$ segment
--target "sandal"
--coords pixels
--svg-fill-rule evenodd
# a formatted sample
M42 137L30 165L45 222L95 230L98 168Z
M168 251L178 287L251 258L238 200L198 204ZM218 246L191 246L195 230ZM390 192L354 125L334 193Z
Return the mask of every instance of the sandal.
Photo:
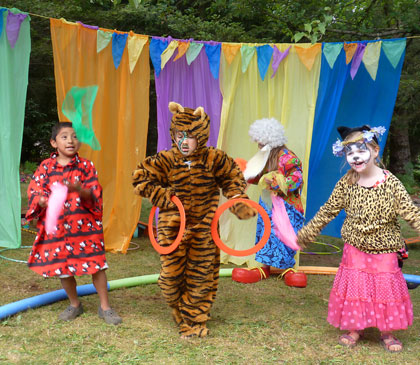
M340 345L345 346L343 347L351 348L355 347L357 343L360 339L362 337L362 333L357 331L351 331L347 333L340 336L338 341ZM350 334L352 334L355 333L359 336L356 338L355 338Z
M391 334L382 334L380 340L382 345L388 352L395 353L401 352L403 350L403 346L401 342L395 337ZM397 349L392 349L391 347L393 346L399 346L399 348Z

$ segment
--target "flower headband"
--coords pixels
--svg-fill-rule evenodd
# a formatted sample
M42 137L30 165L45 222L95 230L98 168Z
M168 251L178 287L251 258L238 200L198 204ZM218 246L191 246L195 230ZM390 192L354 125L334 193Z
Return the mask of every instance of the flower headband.
M368 143L375 139L377 140L380 136L384 134L386 130L386 128L382 126L375 127L368 130L364 130L360 136L353 140L345 141L340 141L339 139L332 145L333 150L333 154L338 157L344 156L345 152L345 147L351 144L356 143L363 140L363 143Z

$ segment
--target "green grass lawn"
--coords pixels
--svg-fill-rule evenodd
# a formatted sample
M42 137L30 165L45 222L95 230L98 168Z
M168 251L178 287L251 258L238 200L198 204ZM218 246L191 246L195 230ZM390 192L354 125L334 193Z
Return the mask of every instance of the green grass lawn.
M203 339L180 340L166 304L156 284L119 289L109 292L111 303L123 318L124 322L116 327L105 324L97 315L98 297L94 295L82 297L85 313L74 321L67 323L59 322L56 317L69 303L64 301L22 312L0 322L0 364L140 364L144 363L159 364L326 364L334 363L349 364L417 364L420 357L420 287L410 291L414 307L414 325L407 330L398 332L398 337L405 344L404 352L399 354L389 354L379 345L377 329L368 329L362 342L355 349L347 349L336 344L340 331L329 325L326 320L329 293L334 277L324 275L309 275L307 288L293 288L286 286L280 278L273 277L255 284L247 285L234 282L229 278L221 278L218 294L209 323L210 335ZM45 279L34 273L23 264L0 259L0 305L8 303L61 288L58 279ZM108 280L159 273L159 258L146 237L134 238L132 248L127 254L107 254L109 265ZM342 254L322 255L307 255L301 254L301 265L337 266ZM410 244L410 257L404 264L404 273L420 275L420 243ZM29 248L2 252L9 257L25 261L29 253ZM22 245L31 245L34 238L32 233L22 232ZM342 240L322 236L319 241L333 243L342 248ZM310 245L307 250L314 251L331 250L326 246ZM90 277L82 277L77 281L79 285L92 282ZM406 237L418 235L404 226Z

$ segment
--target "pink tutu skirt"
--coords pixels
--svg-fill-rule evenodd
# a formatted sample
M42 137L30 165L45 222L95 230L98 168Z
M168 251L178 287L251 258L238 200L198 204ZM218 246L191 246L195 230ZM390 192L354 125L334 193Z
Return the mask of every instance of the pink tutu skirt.
M345 244L344 247L342 260L334 281L333 287L330 294L327 319L330 324L342 330L360 330L370 327L376 327L382 332L406 329L413 322L413 308L406 283L401 270L398 266L397 253L375 254L370 254L362 252L349 244Z

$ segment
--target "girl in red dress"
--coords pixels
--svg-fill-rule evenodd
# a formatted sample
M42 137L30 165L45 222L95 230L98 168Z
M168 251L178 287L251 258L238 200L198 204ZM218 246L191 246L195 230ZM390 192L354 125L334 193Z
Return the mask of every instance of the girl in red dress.
M58 316L62 320L72 320L83 313L83 308L77 294L75 276L86 275L92 275L92 280L100 299L100 305L98 309L98 315L110 324L118 324L123 321L109 305L107 289L107 280L105 271L108 267L105 256L104 240L102 224L102 188L98 181L96 169L91 161L78 156L80 143L70 122L63 122L55 125L52 130L51 144L56 150L50 157L42 162L33 176L28 189L29 208L25 217L29 220L37 219L37 234L28 261L28 266L37 273L45 277L58 276L65 291L70 301L70 305ZM46 213L49 198L51 194L51 187L60 183L67 186L68 192L54 232L47 232L45 225Z

